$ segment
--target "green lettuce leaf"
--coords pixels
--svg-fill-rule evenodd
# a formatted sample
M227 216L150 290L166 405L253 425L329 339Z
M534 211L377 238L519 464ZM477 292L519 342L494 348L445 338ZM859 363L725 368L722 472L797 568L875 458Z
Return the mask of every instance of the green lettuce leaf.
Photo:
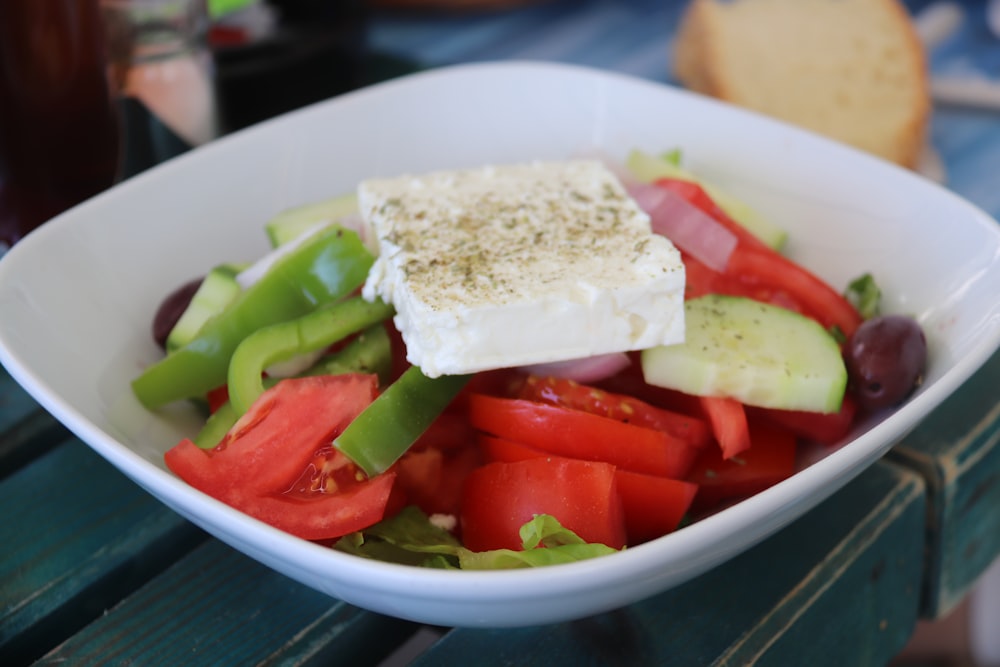
M538 515L521 527L520 534L524 551L504 549L476 552L463 547L450 532L432 523L424 512L411 505L398 514L367 529L341 538L333 547L338 550L362 557L397 563L435 568L477 570L536 567L577 561L614 553L615 549L602 544L587 543L572 531L565 528L551 515Z
M857 309L864 319L869 319L880 315L882 293L873 276L869 273L865 273L850 282L844 295L847 300Z

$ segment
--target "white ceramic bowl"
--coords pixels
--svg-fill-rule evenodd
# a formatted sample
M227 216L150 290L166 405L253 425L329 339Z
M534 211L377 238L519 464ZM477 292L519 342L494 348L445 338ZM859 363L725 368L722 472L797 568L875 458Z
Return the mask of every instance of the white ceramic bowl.
M33 397L101 455L170 507L231 545L296 580L354 604L391 615L441 625L514 626L567 620L625 605L688 580L749 547L801 515L876 460L989 357L1000 341L1000 228L988 215L924 178L796 129L681 91L624 76L556 64L508 63L461 66L412 76L339 97L217 141L130 180L54 219L19 243L0 262L0 360ZM840 447L814 450L794 477L728 509L660 539L605 558L536 570L473 572L427 570L357 559L276 531L190 488L164 469L162 453L196 428L193 412L176 408L157 415L144 411L130 394L129 381L160 355L148 334L155 307L167 291L222 261L252 260L266 250L263 221L281 209L350 191L362 177L597 153L621 159L631 147L655 152L681 146L690 167L756 207L790 232L789 253L838 287L865 271L873 272L886 293L887 309L916 315L928 333L931 359L925 385L904 407L858 429L851 441Z

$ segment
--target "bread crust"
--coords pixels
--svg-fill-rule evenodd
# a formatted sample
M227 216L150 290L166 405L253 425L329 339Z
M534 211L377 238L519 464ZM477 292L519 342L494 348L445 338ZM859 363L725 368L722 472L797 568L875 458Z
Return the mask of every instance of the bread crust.
M931 112L926 56L907 9L897 0L788 0L784 3L773 0L692 0L683 14L673 46L673 71L678 81L691 90L770 115L845 142L909 168L917 168L925 145ZM763 53L759 48L788 49L787 39L784 46L738 43L724 37L734 30L734 22L748 20L749 12L772 13L795 2L796 14L790 21L811 21L801 10L809 5L828 10L822 3L839 3L835 11L874 13L888 17L887 25L892 34L885 37L887 44L900 44L902 49L886 48L885 60L869 59L864 66L874 68L885 67L894 74L892 81L897 99L889 108L884 105L872 112L881 114L865 127L864 137L859 137L857 111L825 110L823 123L800 110L790 111L788 102L796 96L814 95L815 74L810 82L789 74L786 69L773 72L776 53ZM796 59L823 64L825 71L857 65L858 60L846 41L831 53L813 44L796 44L792 52L779 54L786 61ZM780 93L757 89L751 97L732 63L738 58L741 66L759 69L762 82L781 81ZM870 106L877 102L867 97L874 94L859 82L855 85L841 77L836 83ZM860 20L849 24L853 27L864 25ZM816 25L800 27L816 30Z

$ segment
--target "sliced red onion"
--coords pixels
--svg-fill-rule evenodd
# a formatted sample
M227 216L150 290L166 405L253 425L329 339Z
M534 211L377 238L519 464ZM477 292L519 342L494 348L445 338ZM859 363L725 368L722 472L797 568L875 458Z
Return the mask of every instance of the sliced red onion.
M650 216L653 231L670 239L677 247L716 271L724 271L738 240L735 233L673 191L651 184L639 184L628 187L629 193L640 207Z
M629 194L642 210L649 214L656 209L666 196L666 188L661 187L651 183L631 183L626 187Z
M582 383L595 382L611 376L626 368L630 363L628 355L622 352L597 355L587 358L524 366L520 369L527 373L543 377L553 377L571 380Z

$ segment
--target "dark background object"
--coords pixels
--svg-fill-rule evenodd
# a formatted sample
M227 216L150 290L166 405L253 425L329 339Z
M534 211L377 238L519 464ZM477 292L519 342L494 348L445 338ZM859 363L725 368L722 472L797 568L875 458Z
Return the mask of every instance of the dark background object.
M192 147L187 143L151 112L142 101L129 96L118 101L118 105L122 128L124 150L121 157L120 178L124 180L160 163L187 151Z
M112 185L118 168L119 140L118 120L113 106L105 62L105 37L97 2L77 0L0 0L0 252L52 217Z
M254 42L235 46L217 45L212 47L215 64L221 132L231 132L292 110L360 87L370 80L366 28L368 10L365 0L270 0L269 4L280 14L278 24L272 33Z

